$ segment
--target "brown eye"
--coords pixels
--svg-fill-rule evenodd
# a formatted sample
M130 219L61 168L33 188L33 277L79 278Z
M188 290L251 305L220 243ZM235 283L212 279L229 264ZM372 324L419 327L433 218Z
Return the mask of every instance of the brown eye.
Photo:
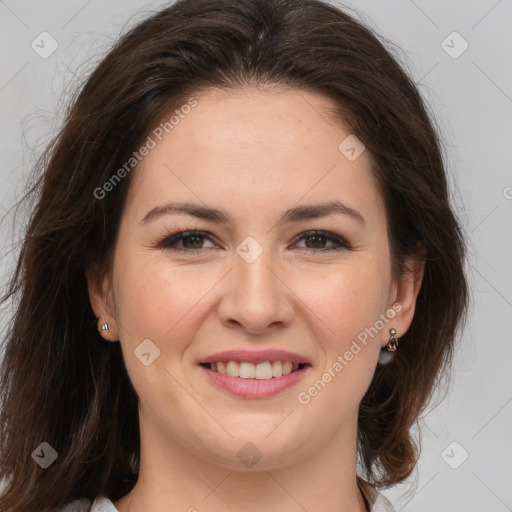
M324 248L328 240L325 236L316 234L305 236L304 239L306 243L307 247L313 248ZM309 242L313 246L307 245Z
M205 240L211 240L211 238L205 233L198 231L187 231L185 232L180 232L164 239L159 245L159 247L183 252L188 252L199 251L207 248L202 247ZM182 247L178 247L179 242L182 242Z
M350 245L338 236L324 231L312 231L301 234L298 240L306 242L306 252L321 252L338 251L344 249L350 249ZM325 247L329 242L334 245Z
M205 232L194 230L189 231L179 232L167 237L157 245L159 248L168 249L179 252L196 253L201 252L216 247L215 245L208 247L204 247L205 240L213 244L212 237ZM331 233L323 231L310 231L301 234L295 240L300 242L304 241L306 245L301 247L295 244L306 252L315 253L321 253L338 251L343 250L351 250L351 245L339 237Z
M192 234L194 235L187 235L182 237L181 239L182 243L185 248L194 249L202 248L197 245L201 245L204 240L204 236L202 235Z

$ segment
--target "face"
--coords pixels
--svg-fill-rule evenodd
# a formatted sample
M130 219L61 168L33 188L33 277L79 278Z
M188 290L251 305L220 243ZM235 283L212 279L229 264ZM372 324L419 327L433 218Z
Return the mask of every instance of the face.
M413 307L404 307L400 314L395 302L415 296L410 289L392 279L384 200L371 170L371 156L351 138L339 147L351 133L326 113L333 105L329 99L303 91L237 92L210 91L195 95L197 103L150 151L133 176L116 245L112 281L106 278L98 288L90 282L90 298L98 317L109 322L111 341L120 341L127 370L140 401L141 428L153 429L189 454L240 469L239 450L249 441L264 455L259 467L276 467L324 450L346 425L353 425L361 400L372 379L381 347L387 344L391 326L401 335L409 326ZM272 349L289 351L307 366L287 376L267 379L244 378L222 375L199 363L220 361L212 354L232 350L251 352L240 358L249 363L253 354ZM289 356L266 354L271 365L240 365L246 372L279 372L277 360L293 359ZM179 210L182 204L196 205L196 215ZM287 384L278 393L271 382Z

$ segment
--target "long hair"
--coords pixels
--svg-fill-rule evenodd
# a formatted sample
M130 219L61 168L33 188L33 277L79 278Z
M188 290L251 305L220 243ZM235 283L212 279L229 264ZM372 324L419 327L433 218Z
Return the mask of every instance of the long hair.
M392 362L379 366L359 408L358 451L367 480L377 487L387 487L407 479L418 461L418 448L410 431L444 374L450 370L457 331L465 319L469 292L464 272L465 242L460 224L450 204L446 173L437 129L412 79L374 32L346 12L319 0L181 0L150 16L120 37L71 100L62 127L35 165L35 182L24 198L36 198L15 268L1 303L13 300L14 314L5 335L0 380L1 405L0 432L0 476L5 487L0 498L0 511L9 512L42 511L82 497L93 499L102 493L114 500L126 494L136 482L140 452L137 398L126 371L119 345L102 341L88 297L85 271L110 272L118 228L133 171L120 180L104 198L98 192L126 164L156 126L195 93L212 87L235 91L251 85L278 85L324 95L336 102L338 119L363 142L375 162L373 170L384 192L393 268L401 273L405 257L416 253L419 243L426 251L423 283L417 299L414 318ZM48 442L58 457L46 470L35 462L34 451Z

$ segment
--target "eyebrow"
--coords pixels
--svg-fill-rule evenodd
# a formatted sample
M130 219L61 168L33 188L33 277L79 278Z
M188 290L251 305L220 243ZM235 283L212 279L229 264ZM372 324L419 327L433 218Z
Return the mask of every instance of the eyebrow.
M160 217L175 214L186 214L201 219L217 223L229 223L230 217L221 210L190 202L181 203L177 202L171 202L164 205L154 207L141 219L140 224L146 225ZM309 205L297 206L286 211L281 217L277 224L288 223L311 219L315 219L335 214L348 216L365 225L365 219L358 211L345 205L339 201L331 201L331 202Z

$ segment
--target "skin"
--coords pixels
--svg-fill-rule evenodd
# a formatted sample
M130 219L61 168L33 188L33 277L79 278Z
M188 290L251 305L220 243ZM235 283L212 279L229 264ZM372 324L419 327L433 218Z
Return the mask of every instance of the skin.
M381 347L388 343L392 326L400 338L410 326L423 273L423 264L411 261L412 270L399 279L392 276L384 201L371 170L371 156L367 150L350 162L337 147L351 133L327 114L332 100L316 94L283 89L248 89L236 92L208 90L194 96L199 104L149 153L133 176L116 246L112 277L87 274L91 304L100 324L108 322L110 331L102 331L104 339L120 342L127 370L139 398L141 438L141 464L139 481L131 492L113 504L121 512L182 510L259 512L263 510L360 512L366 510L356 482L357 415L359 404L373 377ZM307 378L277 395L262 399L240 398L211 384L197 362L215 351L238 349L280 348L306 356L313 365ZM402 308L362 349L308 404L298 403L297 394L308 389L351 345L358 335L396 304ZM164 215L147 224L139 223L149 210L170 201L190 201L223 210L231 221L219 224L181 214ZM365 219L364 224L344 214L278 225L277 220L290 207L337 200L358 211ZM181 230L206 230L213 238L188 239L176 242L187 254L157 247L160 241ZM335 234L350 243L354 250L324 251L338 245L327 240L295 239L299 234L316 229ZM132 352L147 337L160 349L160 356L146 367ZM250 264L235 251L247 235L256 239L264 252ZM263 457L251 468L244 466L236 454L248 441L255 445Z

